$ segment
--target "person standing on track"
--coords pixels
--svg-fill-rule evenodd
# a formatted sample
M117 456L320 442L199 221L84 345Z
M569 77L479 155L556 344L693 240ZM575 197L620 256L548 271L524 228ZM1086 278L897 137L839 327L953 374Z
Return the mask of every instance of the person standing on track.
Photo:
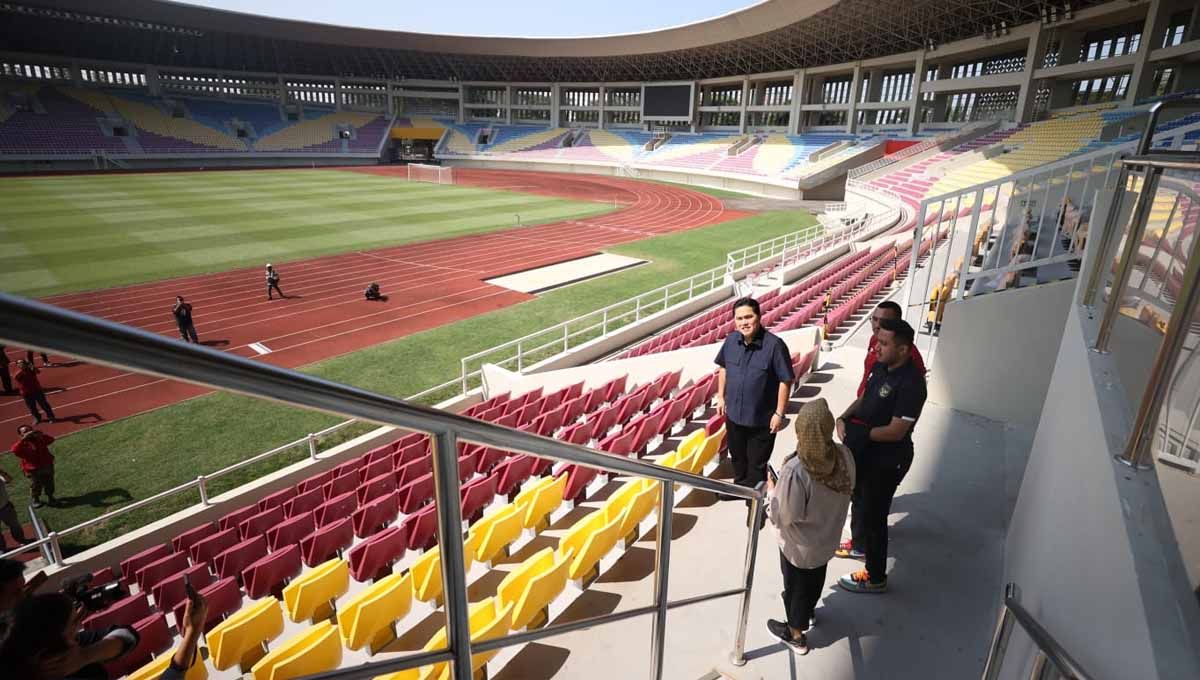
M39 352L42 359L43 367L52 367L53 363L49 359L48 355L44 352ZM26 360L32 365L34 362L34 351L30 350L26 350Z
M192 305L186 302L182 296L177 296L175 305L173 309L173 314L179 329L181 337L186 342L195 343L199 344L198 336L192 318Z
M27 425L21 425L18 429L19 440L10 447L10 451L19 458L22 470L30 481L33 504L35 508L42 507L41 495L44 490L51 506L55 505L54 457L47 447L55 441L54 437L43 433Z
M0 379L5 393L10 393L14 392L12 380L9 368L10 364L4 345L0 345L0 359L3 362L2 371L0 371Z
M56 418L37 377L38 371L30 360L20 360L18 364L19 369L14 377L19 391L36 424L43 422L38 410L39 405L49 421L54 422Z
M266 266L266 279L268 298L269 300L273 299L273 292L278 292L281 298L285 300L286 296L279 287L280 276L269 262Z

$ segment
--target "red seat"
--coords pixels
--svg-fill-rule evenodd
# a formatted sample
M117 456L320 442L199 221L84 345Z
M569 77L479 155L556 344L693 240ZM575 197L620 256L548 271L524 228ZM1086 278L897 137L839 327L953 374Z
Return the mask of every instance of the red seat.
M261 512L275 507L282 507L286 501L290 500L296 496L298 492L297 487L288 487L271 494L262 499L258 503L258 507Z
M475 475L477 464L477 453L469 453L458 458L458 469L460 482L464 482Z
M300 549L298 545L289 545L257 560L245 568L242 573L242 578L248 598L257 599L270 595L280 597L282 589L289 581L299 575L302 569Z
M204 588L198 590L207 602L208 609L203 631L208 632L214 625L227 616L235 612L241 607L243 600L243 595L235 578L230 577L218 580ZM181 621L187 602L182 602L173 609L177 630L182 630Z
M611 403L626 390L627 376L620 376L607 384L603 402Z
M426 474L399 488L398 490L401 506L401 511L408 515L412 513L433 499L434 491L433 474Z
M354 513L352 518L355 535L362 538L372 535L395 521L399 514L399 495L395 490L360 506Z
M478 472L485 474L489 473L501 462L509 455L503 450L492 447L486 447L479 453L476 466Z
M355 457L333 468L332 473L332 478L334 479L352 472L358 474L365 465L365 460L360 457Z
M391 567L405 554L407 541L406 524L398 527L389 527L355 546L347 553L351 575L356 581L364 582L370 579L377 579L391 572Z
M422 432L411 432L398 439L397 446L398 449L412 444L421 442L428 443L429 440L428 435Z
M241 522L238 528L240 537L244 539L258 535L265 535L266 531L282 522L285 517L284 509L280 504L250 517Z
M584 445L589 441L590 431L589 425L585 423L573 425L565 429L561 434L560 440L570 443Z
M536 433L545 436L549 436L563 425L565 407L559 407L552 411L543 414L534 421Z
M215 556L236 544L238 540L238 533L236 528L230 528L219 532L208 538L194 544L189 551L190 556L193 563L211 563Z
M210 536L218 531L217 526L215 522L209 522L184 532L172 538L171 542L172 548L176 551L189 552L192 545L201 540Z
M322 486L334 477L331 469L326 471L302 480L297 486L297 493L302 494L314 490L319 490Z
M89 630L102 631L112 626L130 626L151 614L147 593L138 593L124 598L115 602L105 609L89 616L82 621L82 628Z
M113 567L105 567L92 573L92 577L91 586L94 587L105 585L118 580L116 573Z
M563 398L567 390L565 389L544 396L541 402L541 410L544 412L549 412L559 407L562 403Z
M430 548L437 542L437 526L436 505L431 504L419 512L412 514L403 521L401 527L407 538L407 547L411 550L424 550Z
M536 460L531 456L522 454L513 457L498 466L492 474L497 480L496 493L505 496L511 496L520 486L526 480L530 477Z
M643 388L629 397L626 397L618 407L618 412L616 418L616 423L626 423L632 420L633 416L640 412L645 402L647 395L647 389Z
M621 432L613 435L600 442L598 446L601 450L615 455L628 456L634 452L633 444L637 434L636 428L628 428Z
M360 483L359 474L357 470L350 470L336 477L322 487L324 499L326 501L331 499L356 490Z
M619 410L617 406L612 406L597 412L598 413L589 421L592 426L591 430L588 434L588 439L600 439L604 437L609 429L616 423Z
M393 458L393 463L396 469L413 461L423 458L428 452L428 443L425 441L419 441L398 449L396 454Z
M636 453L640 454L652 438L658 434L663 418L667 413L661 408L642 418L635 428L626 428L634 430L635 434L629 445L631 453Z
M310 512L320 505L325 499L322 488L314 488L306 491L302 491L294 498L284 503L285 515L290 518L300 514Z
M517 427L519 423L519 412L511 412L496 420L495 423L499 425L511 428Z
M371 450L364 454L367 467L381 461L390 461L391 456L396 450L398 442L394 441Z
M183 553L173 553L165 557L159 559L144 566L135 573L135 578L140 590L144 592L148 592L166 577L184 570L188 567L187 555Z
M174 640L169 630L165 614L154 613L132 624L139 637L138 644L128 652L115 660L104 664L108 677L117 678L124 676L150 662L154 657L170 648Z
M562 424L568 426L575 424L579 417L585 413L586 397L578 397L566 403L562 408Z
M166 544L158 544L121 561L120 566L122 576L126 585L132 584L138 570L150 563L154 561L170 555L172 551Z
M565 402L579 398L583 394L584 382L580 381L569 386L566 390L563 400Z
M461 488L461 515L463 519L472 522L476 521L482 514L484 509L495 499L497 478L493 474L469 482Z
M208 586L213 580L207 564L201 563L189 567L160 581L151 591L153 596L156 608L163 612L171 612L187 596L184 581L185 575L189 578L193 587L199 589Z
M319 527L311 534L300 541L301 553L305 563L311 567L326 561L351 545L354 537L351 517L346 516L340 519Z
M267 540L270 550L278 550L285 546L298 544L301 539L309 534L316 528L314 513L310 511L290 518L267 531Z
M237 528L241 522L259 512L257 504L255 504L235 510L225 515L219 519L218 523L221 530L232 528Z
M218 578L240 577L244 568L267 554L266 536L259 534L242 541L229 549L217 555L214 559L215 570Z
M561 470L559 474L567 474L568 478L563 494L565 500L576 502L581 498L584 491L591 482L599 473L596 469L573 464L567 466Z
M431 473L432 469L431 464L432 459L430 455L426 455L421 458L408 463L396 472L398 487L402 487L410 483L418 478Z
M590 413L600 406L604 401L607 390L606 385L592 390L582 397L583 401L583 414Z
M363 468L363 480L369 480L384 474L391 474L394 470L389 452L388 457L370 462Z
M356 489L357 499L360 506L387 495L397 490L398 486L395 474L389 468L385 473L374 478L370 478Z
M705 429L706 435L710 435L718 431L725 423L725 416L719 415L714 415L708 419L705 424Z
M326 525L340 519L349 519L357 507L357 496L355 491L351 490L329 500L314 510L314 518L318 527Z
M690 388L687 392L679 394L665 406L666 410L660 423L659 428L659 434L666 434L684 417L691 399L692 390Z

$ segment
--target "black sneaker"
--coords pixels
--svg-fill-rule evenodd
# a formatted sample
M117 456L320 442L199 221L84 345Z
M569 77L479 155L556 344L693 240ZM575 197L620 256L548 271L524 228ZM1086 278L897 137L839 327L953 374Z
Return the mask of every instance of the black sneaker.
M809 653L810 649L807 642L807 638L806 634L802 633L796 638L792 637L790 629L786 623L773 619L769 619L767 623L767 627L770 632L776 636L797 655L805 655Z

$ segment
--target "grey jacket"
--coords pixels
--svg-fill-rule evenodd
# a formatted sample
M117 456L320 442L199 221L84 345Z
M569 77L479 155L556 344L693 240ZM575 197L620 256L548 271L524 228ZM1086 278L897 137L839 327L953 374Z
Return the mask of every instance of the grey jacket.
M775 527L780 550L792 565L801 569L811 569L824 565L832 558L840 540L850 502L850 494L838 494L823 484L814 481L795 454L784 460L774 492L770 497L767 508L769 517ZM838 449L848 470L853 484L855 473L854 461L849 449L839 444Z

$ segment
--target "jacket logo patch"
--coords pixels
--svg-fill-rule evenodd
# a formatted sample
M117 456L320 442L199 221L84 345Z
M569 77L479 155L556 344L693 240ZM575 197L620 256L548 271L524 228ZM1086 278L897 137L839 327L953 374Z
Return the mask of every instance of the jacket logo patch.
M878 395L881 399L885 399L891 394L892 390L891 386L885 382L878 390Z

